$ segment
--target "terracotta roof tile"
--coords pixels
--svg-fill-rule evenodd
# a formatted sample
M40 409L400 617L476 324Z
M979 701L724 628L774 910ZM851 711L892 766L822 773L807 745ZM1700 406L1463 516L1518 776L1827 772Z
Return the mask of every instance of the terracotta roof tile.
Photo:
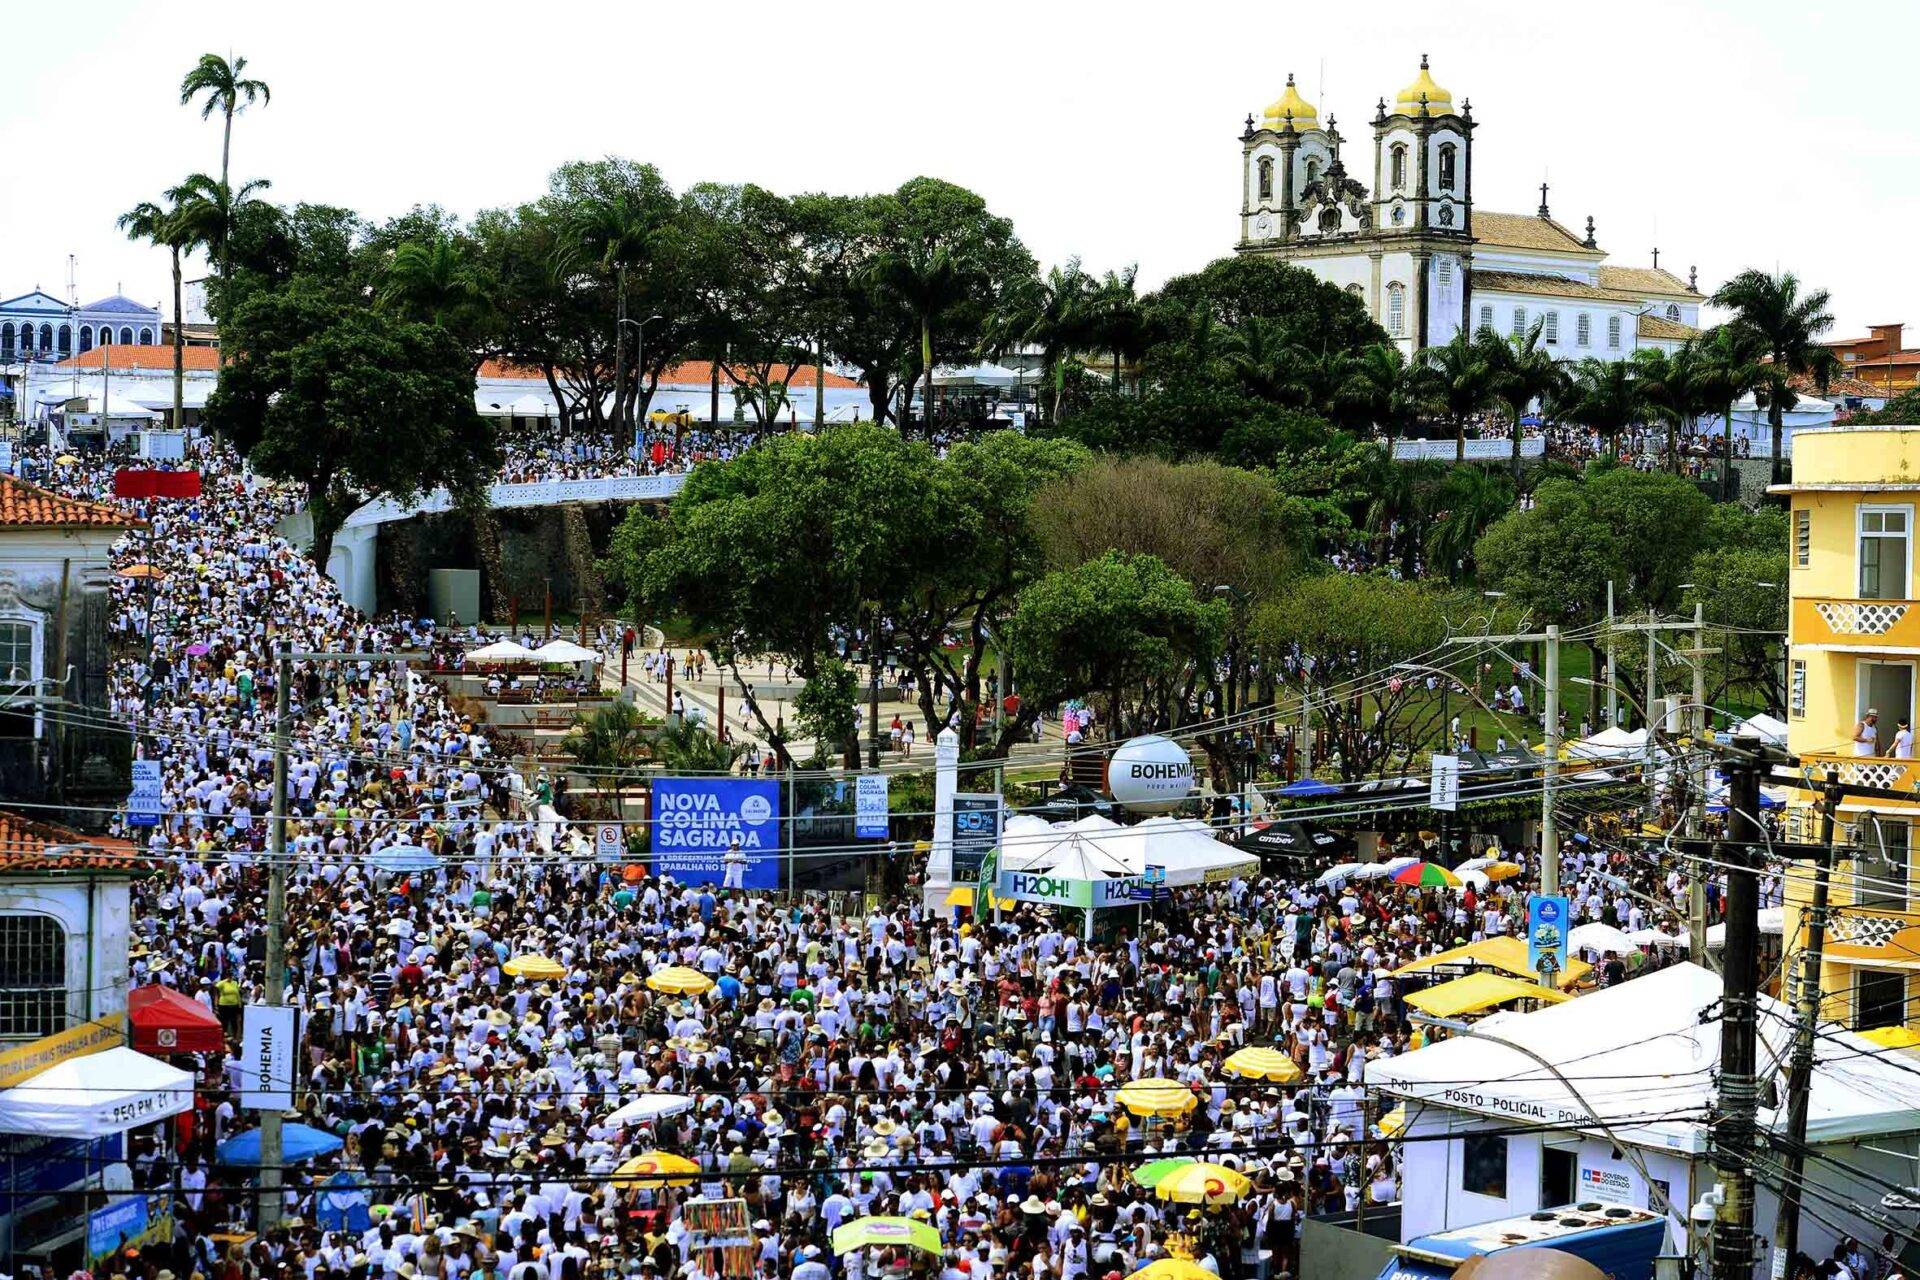
M1483 290L1578 298L1615 302L1635 301L1634 297L1558 276L1520 272L1475 270L1471 277L1472 289L1477 292Z
M1476 242L1512 248L1593 255L1599 254L1600 250L1589 248L1571 231L1554 220L1533 215L1508 214L1475 209L1471 215L1472 232Z
M1698 291L1663 269L1610 266L1599 267L1600 285L1605 288L1638 294L1651 294L1680 297L1701 297Z
M56 824L32 819L0 809L0 874L31 874L85 872L101 872L140 875L154 869L150 860L137 852L129 840L107 837L90 837ZM88 847L49 854L50 847L81 845Z
M1698 336L1700 330L1677 321L1650 314L1643 314L1638 317L1637 334L1642 338L1673 340L1685 340Z
M0 529L93 527L98 528L128 528L140 525L139 519L118 507L103 503L71 498L0 473Z
M108 347L97 347L59 362L59 367L98 368L109 367L107 357L110 352L112 369L129 369L133 368L172 371L173 365L173 349L171 345L115 345ZM220 366L220 350L215 347L189 345L183 348L183 368L188 371L205 372L216 371Z

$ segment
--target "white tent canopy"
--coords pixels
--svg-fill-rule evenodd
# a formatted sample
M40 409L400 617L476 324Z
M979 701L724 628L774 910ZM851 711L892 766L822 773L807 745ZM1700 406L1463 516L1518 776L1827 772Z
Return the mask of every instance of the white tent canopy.
M1004 825L999 867L1003 871L1051 871L1065 876L1059 865L1073 851L1073 856L1087 860L1096 869L1094 878L1144 874L1145 863L1140 857L1141 847L1120 824L1096 814L1056 826L1030 814L1015 814Z
M548 663L569 663L600 662L600 654L566 639L556 638L533 651L532 655L535 660Z
M96 1054L64 1061L0 1093L0 1132L83 1139L107 1137L190 1110L193 1104L194 1075L126 1047L115 1047Z
M941 387L1010 389L1020 381L1020 376L1015 370L995 364L979 364L965 367L936 368L933 377L934 385Z
M1577 926L1568 932L1568 946L1576 951L1589 951L1626 955L1636 949L1626 933L1612 926L1596 922Z
M1629 732L1615 726L1574 742L1566 750L1571 759L1597 760L1636 758L1645 756L1648 733L1643 729Z
M511 640L503 639L469 652L466 656L469 662L488 663L504 663L533 661L535 652Z
M1741 722L1734 731L1734 736L1754 736L1767 743L1784 747L1788 741L1789 726L1781 720L1763 713Z
M1721 1021L1700 1016L1721 1001L1721 976L1688 962L1577 999L1502 1021L1497 1033L1576 1079L1578 1094L1529 1054L1472 1033L1460 1034L1403 1055L1368 1064L1367 1084L1408 1101L1605 1135L1648 1146L1700 1154L1707 1149L1706 1115L1717 1099L1713 1076L1719 1063ZM1821 1029L1809 1105L1808 1142L1822 1144L1920 1132L1920 1103L1905 1065L1886 1061L1881 1048L1831 1023ZM1762 1064L1784 1062L1790 1050L1794 1021L1787 1006L1762 995L1759 1055ZM1785 1112L1762 1111L1759 1122L1768 1130L1785 1121ZM1484 1082L1462 1091L1462 1081Z
M1147 819L1129 830L1142 844L1142 865L1165 868L1167 886L1191 885L1226 879L1237 873L1248 874L1258 871L1260 859L1217 838L1213 829L1200 820L1163 815Z

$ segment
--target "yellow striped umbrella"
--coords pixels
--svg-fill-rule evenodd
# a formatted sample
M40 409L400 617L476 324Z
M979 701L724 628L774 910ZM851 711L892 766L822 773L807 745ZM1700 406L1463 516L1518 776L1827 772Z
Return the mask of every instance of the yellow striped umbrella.
M645 981L647 986L657 992L679 995L699 995L715 987L714 981L698 971L685 966L670 966L654 971Z
M1401 1104L1383 1115L1377 1123L1380 1133L1389 1138L1397 1137L1404 1131L1407 1121L1407 1113L1405 1104Z
M1290 1056L1274 1048L1247 1047L1232 1054L1222 1064L1223 1070L1245 1078L1270 1081L1276 1083L1294 1083L1303 1079L1303 1074Z
M610 1178L616 1185L657 1187L662 1186L688 1187L699 1172L699 1165L685 1157L658 1151L650 1151L635 1156L618 1166Z
M1197 1162L1172 1171L1156 1184L1155 1193L1159 1199L1180 1203L1206 1205L1235 1203L1251 1189L1251 1181L1238 1171L1211 1162Z
M1146 1078L1126 1084L1116 1091L1115 1100L1134 1115L1144 1117L1178 1117L1193 1109L1197 1102L1196 1096L1190 1088L1178 1081L1162 1078Z
M551 959L537 954L529 953L512 958L501 967L510 976L549 980L564 978L567 972L566 967Z

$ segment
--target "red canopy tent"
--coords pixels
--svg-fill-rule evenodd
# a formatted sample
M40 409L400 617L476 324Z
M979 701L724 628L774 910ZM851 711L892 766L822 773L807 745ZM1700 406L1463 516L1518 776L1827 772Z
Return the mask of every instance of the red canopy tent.
M221 1024L214 1013L196 1000L164 985L155 984L136 988L128 995L128 1016L133 1028L133 1047L142 1052L163 1054L225 1051L226 1043Z

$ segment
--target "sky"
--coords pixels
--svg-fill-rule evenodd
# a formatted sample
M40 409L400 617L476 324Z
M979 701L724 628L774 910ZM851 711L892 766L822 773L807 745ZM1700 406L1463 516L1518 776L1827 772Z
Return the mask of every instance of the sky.
M1900 237L1920 221L1920 133L1910 125L1911 51L1920 39L1920 7L1909 0L1851 0L1843 5L1727 0L1330 5L1049 0L924 3L805 2L424 4L129 3L7 4L8 74L0 78L0 136L15 141L0 169L0 298L41 286L63 297L72 254L82 302L116 290L158 304L169 289L166 257L119 234L115 217L196 170L218 173L220 127L178 103L178 82L202 52L241 53L274 95L235 121L234 178L270 178L272 199L343 204L377 219L435 202L463 216L536 197L559 162L614 154L654 163L677 189L698 181L755 182L778 191L881 191L922 173L970 186L1007 217L1043 265L1077 255L1096 272L1136 263L1146 286L1230 252L1237 229L1241 122L1280 94L1288 73L1362 155L1370 154L1373 105L1411 81L1425 52L1438 82L1474 106L1476 207L1530 213L1546 179L1554 217L1576 228L1591 214L1614 264L1698 268L1703 290L1748 266L1789 271L1831 293L1836 337L1908 319L1920 346L1920 260Z

